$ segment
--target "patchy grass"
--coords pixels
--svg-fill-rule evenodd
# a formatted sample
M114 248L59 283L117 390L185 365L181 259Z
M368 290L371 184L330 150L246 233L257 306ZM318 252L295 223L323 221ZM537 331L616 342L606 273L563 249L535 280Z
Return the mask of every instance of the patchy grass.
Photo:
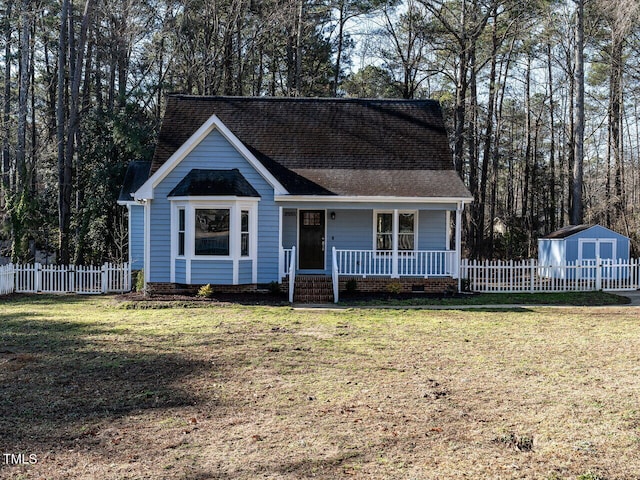
M346 309L338 311L293 310L289 307L192 305L188 308L127 309L111 297L13 296L0 306L0 453L37 457L35 465L8 465L10 458L0 457L0 478L94 479L163 478L189 479L320 478L428 479L455 478L627 479L640 477L640 309L635 307L577 308L523 308L489 311L447 311Z

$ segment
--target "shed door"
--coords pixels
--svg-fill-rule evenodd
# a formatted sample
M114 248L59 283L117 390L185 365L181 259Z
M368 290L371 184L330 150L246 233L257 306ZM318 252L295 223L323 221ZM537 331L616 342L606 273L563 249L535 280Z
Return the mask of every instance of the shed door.
M300 210L299 237L299 269L322 270L325 268L325 211L321 210Z
M595 263L596 259L599 258L604 261L611 261L615 259L616 253L616 239L581 239L579 242L579 252L578 258L581 263L584 264L591 262Z
M612 268L605 266L615 261L616 253L616 239L580 239L578 247L578 260L581 265L593 267L581 270L579 277L584 278L596 278L596 262L599 257L604 266L601 273L603 278L612 278L614 275Z

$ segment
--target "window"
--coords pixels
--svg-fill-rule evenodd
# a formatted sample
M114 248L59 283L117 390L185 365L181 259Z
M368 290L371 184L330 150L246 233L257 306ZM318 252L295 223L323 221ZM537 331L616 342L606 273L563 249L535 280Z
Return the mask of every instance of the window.
M257 237L257 202L247 201L240 202L223 200L217 201L199 200L198 202L180 199L180 203L173 203L171 215L172 237L171 246L174 258L226 261L236 259L251 259L256 255Z
M415 213L400 213L399 216L398 241L398 250L403 251L410 251L414 250L415 242L415 231L414 227L415 223Z
M393 213L378 213L376 221L376 250L392 250L393 246Z
M249 211L245 210L241 210L241 256L249 256L249 238L250 240L249 231Z
M376 233L375 243L377 251L390 251L393 249L394 237L397 236L397 245L398 251L414 251L416 244L416 212L400 212L397 217L397 225L395 225L394 217L394 213L390 212L376 212L375 217Z
M230 209L195 209L195 255L204 255L225 256L229 256L230 216Z
M303 212L303 226L322 226L322 216L321 212Z
M178 256L185 256L185 210L182 208L178 210Z

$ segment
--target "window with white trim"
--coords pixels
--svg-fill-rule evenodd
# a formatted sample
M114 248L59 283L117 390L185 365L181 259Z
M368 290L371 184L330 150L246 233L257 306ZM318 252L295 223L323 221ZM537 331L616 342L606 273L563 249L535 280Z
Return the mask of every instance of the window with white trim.
M227 256L230 254L230 209L195 209L195 223L194 227L195 233L195 244L194 255Z
M175 258L219 260L227 260L235 258L253 259L257 253L257 201L235 200L217 200L180 198L174 201L172 212L172 251Z
M381 252L393 250L394 238L397 238L397 245L398 251L414 251L416 247L416 227L417 211L404 211L398 212L397 221L393 211L376 211L374 220L375 226L375 250Z
M177 250L177 256L185 256L185 236L186 226L185 219L186 221L185 214L185 209L181 207L178 211L178 227Z
M376 214L376 250L381 251L390 251L393 247L393 213L387 212L380 212Z
M250 255L250 214L249 210L241 210L241 221L240 236L241 244L241 256L246 257Z
M411 212L412 213L399 213L398 222L398 250L403 251L413 251L415 248L415 213Z

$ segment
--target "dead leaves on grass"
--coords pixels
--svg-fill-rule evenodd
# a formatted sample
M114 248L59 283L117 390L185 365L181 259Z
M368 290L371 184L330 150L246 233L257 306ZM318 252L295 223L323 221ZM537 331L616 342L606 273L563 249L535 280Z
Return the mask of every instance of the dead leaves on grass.
M495 443L502 444L519 452L531 452L534 447L534 437L531 435L520 435L512 432L502 436L497 437L492 441Z

